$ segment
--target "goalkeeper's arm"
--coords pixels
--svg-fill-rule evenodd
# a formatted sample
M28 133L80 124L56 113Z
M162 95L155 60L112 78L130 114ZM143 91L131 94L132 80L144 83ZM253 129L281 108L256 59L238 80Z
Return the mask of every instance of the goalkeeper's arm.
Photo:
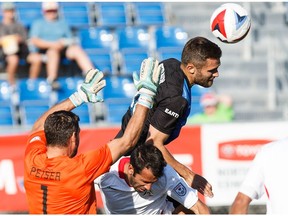
M108 145L111 151L113 162L117 161L119 158L131 148L135 146L139 138L146 120L148 113L149 109L153 106L153 101L156 94L159 83L160 77L160 71L158 67L158 60L151 58L149 58L144 60L141 66L139 78L134 79L135 85L138 91L139 96L135 104L135 111L128 124L123 136L121 138L112 140Z
M100 97L96 95L106 84L105 80L102 80L103 76L103 73L98 70L92 69L87 72L87 74L83 83L78 90L65 100L57 104L52 107L41 116L34 124L31 132L35 132L44 129L44 123L46 119L48 116L56 111L62 110L69 111L73 110L75 107L79 106L83 103L86 102L90 102L95 103L104 100Z

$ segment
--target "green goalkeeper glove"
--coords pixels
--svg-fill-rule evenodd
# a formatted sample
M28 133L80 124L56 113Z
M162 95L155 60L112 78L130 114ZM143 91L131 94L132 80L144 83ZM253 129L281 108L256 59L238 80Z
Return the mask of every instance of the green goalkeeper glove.
M81 85L77 92L73 93L69 98L74 105L76 107L80 106L82 103L87 102L95 103L99 102L103 102L103 99L99 96L97 96L97 94L101 89L105 87L107 81L103 80L102 81L103 75L104 76L102 72L97 69L90 69L87 73L84 81Z
M164 71L162 63L159 67L158 65L159 61L151 57L148 58L143 60L141 65L140 72L140 79L136 72L133 73L133 78L134 84L136 88L138 91L137 103L141 103L140 104L149 108L152 108L153 104L153 101L157 91L157 86L158 88L161 73Z

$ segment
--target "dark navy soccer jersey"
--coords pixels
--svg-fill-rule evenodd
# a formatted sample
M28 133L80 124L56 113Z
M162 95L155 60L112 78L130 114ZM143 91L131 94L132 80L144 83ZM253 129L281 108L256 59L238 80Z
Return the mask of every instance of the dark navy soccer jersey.
M153 107L149 112L148 117L141 135L139 140L137 144L144 143L146 140L150 124L155 128L163 133L170 135L165 144L169 143L173 140L178 137L181 129L185 124L190 112L191 102L191 89L189 86L188 81L186 76L183 72L180 67L181 62L175 59L170 58L159 63L163 63L165 71L165 76L161 76L159 85L155 99L155 103ZM116 137L120 137L122 136L130 118L133 112L129 109L126 114L123 116L121 130Z

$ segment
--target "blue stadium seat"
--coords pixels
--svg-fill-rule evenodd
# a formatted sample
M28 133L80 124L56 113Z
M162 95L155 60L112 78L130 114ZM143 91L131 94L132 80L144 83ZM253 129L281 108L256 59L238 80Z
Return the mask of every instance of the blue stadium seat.
M20 106L20 112L21 124L26 126L31 125L33 125L37 119L49 109L49 105L47 104L43 104L36 102L32 102L28 103L22 103Z
M60 85L60 89L57 91L58 97L58 102L59 102L67 98L76 91L77 91L78 88L83 82L84 81L82 77L60 77L59 76L58 81ZM72 111L80 117L80 123L83 124L89 124L93 122L92 111L89 110L91 109L90 105L86 104L83 104Z
M50 97L52 91L51 87L45 78L29 79L24 79L26 78L18 80L18 84L20 93L20 101L40 101L49 103L51 98Z
M112 76L108 76L104 79L106 79L106 86L103 90L103 96L106 109L106 116L105 120L110 123L120 123L123 115L124 115L132 101L132 99L134 96L136 92L132 78L133 77Z
M144 25L148 26L155 25L164 25L166 21L165 16L164 6L163 3L159 2L135 2L133 5L135 17L135 24L138 25Z
M10 103L11 97L11 92L9 88L9 84L7 80L0 80L0 102Z
M79 37L81 44L82 48L87 50L88 49L94 49L92 50L98 49L112 50L113 48L113 44L114 36L112 31L107 28L97 27L98 28L93 27L89 28L79 29Z
M0 125L8 126L9 125L11 126L15 124L15 121L13 113L14 113L14 107L11 102L11 92L9 88L9 83L5 80L0 80Z
M120 98L118 99L112 99L114 100L109 99L106 102L106 110L107 114L106 117L106 121L110 123L120 124L122 120L123 115L125 114L128 109L129 105L130 106L132 99L124 99Z
M106 86L103 90L103 95L105 101L105 99L118 98L132 98L136 92L133 81L132 76L122 76L113 75L109 76L105 76L106 84Z
M32 23L36 20L43 17L42 15L41 2L17 2L16 5L17 20L21 23L27 28L29 29Z
M137 27L130 26L123 28L118 28L116 32L117 37L118 41L118 47L120 55L120 59L121 71L122 74L130 74L135 71L139 71L140 66L143 59L147 58L149 56L150 50L151 36L147 28L143 27Z
M93 118L92 111L90 111L91 107L89 104L86 103L74 109L73 110L72 112L78 115L80 119L79 123L82 124L89 124L94 122Z
M0 126L11 126L15 125L15 121L13 113L14 113L13 108L10 104L6 103L4 103L0 102Z
M157 49L158 59L161 61L165 59L172 58L178 59L180 62L181 60L182 51L183 47L177 47L175 48L162 48L158 50Z
M93 23L90 17L91 17L90 12L90 7L88 2L60 2L60 11L61 15L66 21L70 26L70 27L78 29L83 27L87 27L93 24Z
M82 77L59 77L58 80L60 87L60 88L57 92L58 98L57 96L57 101L59 102L67 98L78 89L78 88L83 82L84 81Z
M128 10L125 2L97 2L95 5L97 17L97 25L102 26L108 26L114 28L116 27L130 25L131 23Z
M139 49L148 51L150 49L151 37L150 33L149 33L147 28L143 27L128 26L123 28L118 28L116 31L118 43L118 47L120 51L127 49L131 50L132 49Z
M144 50L139 50L135 51L127 52L122 52L121 55L121 64L122 62L121 69L121 73L124 74L130 74L130 75L134 72L139 72L141 64L144 59L149 57L148 52Z
M95 68L99 69L100 70L106 74L110 74L117 73L113 71L117 70L114 68L116 67L115 64L116 63L113 58L113 54L109 51L105 50L96 50L87 49L89 50L85 50L87 54L92 62Z
M48 83L45 78L39 78L34 80L26 79L22 79L18 80L20 102L19 106L20 112L21 123L25 125L32 125L43 113L49 109L49 107L55 103L55 98L53 98L54 94L52 91L51 87Z
M163 48L172 48L179 47L183 48L188 39L188 33L181 28L182 27L168 26L162 26L156 28L155 31L156 49L159 50Z

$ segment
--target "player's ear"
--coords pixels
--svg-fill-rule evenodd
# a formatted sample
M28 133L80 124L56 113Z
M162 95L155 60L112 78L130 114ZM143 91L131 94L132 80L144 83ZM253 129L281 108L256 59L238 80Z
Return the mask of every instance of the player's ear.
M134 169L132 165L130 163L128 166L128 174L133 175L134 173Z
M194 64L190 63L189 62L186 66L186 69L190 72L188 73L194 74L195 73L197 68L196 68Z

